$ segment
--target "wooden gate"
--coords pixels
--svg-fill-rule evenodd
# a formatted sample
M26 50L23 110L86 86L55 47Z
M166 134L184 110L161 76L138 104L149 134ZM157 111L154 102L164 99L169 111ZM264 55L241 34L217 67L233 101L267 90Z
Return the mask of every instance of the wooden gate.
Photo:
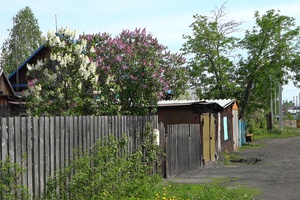
M203 146L203 158L204 162L213 161L215 160L215 153L216 130L216 126L215 122L216 122L214 115L211 113L205 113L200 115L202 116L200 117L202 125L203 131L203 136L202 140Z
M174 176L200 167L202 158L202 147L200 137L200 124L180 124L178 125L168 125L166 134L165 143L166 151L165 176L166 178Z

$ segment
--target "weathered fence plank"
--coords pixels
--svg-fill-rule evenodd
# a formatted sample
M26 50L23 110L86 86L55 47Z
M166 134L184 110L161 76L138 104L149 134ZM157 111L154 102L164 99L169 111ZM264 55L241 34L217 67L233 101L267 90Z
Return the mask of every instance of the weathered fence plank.
M57 171L60 167L60 153L61 149L60 142L60 119L59 117L55 117L54 132L55 143L54 150L55 148L54 152L55 150L54 156L55 154L55 160L54 171Z
M37 138L39 143L38 154L38 169L39 179L36 183L40 186L38 192L38 196L41 196L41 193L44 188L45 180L45 174L44 170L45 166L45 161L44 157L45 153L45 145L44 141L45 137L45 119L44 117L40 117L38 121L38 134Z
M55 118L51 117L49 119L49 128L50 136L49 134L50 138L49 137L50 141L50 164L49 169L50 167L50 172L49 176L51 177L54 176L55 166L55 130L54 126L55 122Z
M64 164L66 166L68 166L68 161L70 157L70 149L71 151L70 142L70 118L72 117L65 118L65 122L64 129L65 132L64 137L65 135L64 141L65 141L64 143L65 147L64 145L64 150L65 154L64 155L65 159Z
M33 120L33 127L32 125L33 133L33 192L35 196L39 196L39 150L38 152L39 144L39 137L38 126L39 126L38 122L38 118L35 117L31 120Z
M27 163L28 169L27 167L28 175L28 187L29 193L32 197L33 195L33 173L34 175L33 168L33 154L32 156L33 148L33 140L32 125L32 121L30 117L26 118L27 132Z
M26 119L27 118L24 117L20 118L21 124L21 126L20 131L22 143L22 155L21 153L22 161L22 166L26 169L28 168L27 161L28 157L27 150L27 138L26 123ZM23 185L27 185L28 183L28 173L23 173L22 179L22 183Z
M61 117L60 116L59 122L60 120L60 125L59 136L60 140L59 138L60 144L60 165L59 167L61 168L65 166L65 118Z
M46 183L49 178L50 173L51 175L50 169L51 163L50 142L50 124L49 117L44 117L44 149L45 149L44 156L45 160L44 165L44 183L45 181ZM47 153L48 152L50 153Z
M15 163L15 158L14 154L15 154L14 150L15 146L13 145L15 145L14 138L15 140L14 136L15 136L14 132L14 128L9 128L8 131L8 138L9 142L8 146L9 156L13 163L14 161ZM8 126L10 127L14 127L14 118L8 118Z
M5 118L1 118L1 139L2 143L1 150L1 159L4 160L5 160L5 159L8 155L8 144L7 139L8 141L7 125L7 119Z

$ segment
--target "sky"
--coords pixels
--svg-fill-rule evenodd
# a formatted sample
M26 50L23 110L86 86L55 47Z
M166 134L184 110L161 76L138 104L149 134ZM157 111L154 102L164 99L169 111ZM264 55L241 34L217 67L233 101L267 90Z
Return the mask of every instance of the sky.
M1 2L0 13L0 45L2 46L3 41L8 38L9 32L8 30L12 28L13 22L12 18L22 9L27 6L31 8L38 22L41 31L46 35L48 30L55 31L56 27L61 28L69 27L72 30L76 30L78 35L83 33L88 34L108 32L113 35L118 35L123 29L133 30L136 28L146 28L147 32L152 34L160 43L168 47L172 53L180 52L180 49L185 42L182 35L191 35L191 28L189 27L194 20L192 16L196 14L201 15L211 16L211 11L219 7L226 2L225 6L228 20L244 21L241 27L240 37L244 36L244 30L250 30L255 25L254 16L254 12L258 11L262 14L271 9L280 10L281 15L286 15L295 18L297 26L300 26L300 0L227 0L188 0L120 0L90 0L86 1L78 0L5 0ZM292 84L283 86L283 100L293 101L300 93L300 89L295 88Z

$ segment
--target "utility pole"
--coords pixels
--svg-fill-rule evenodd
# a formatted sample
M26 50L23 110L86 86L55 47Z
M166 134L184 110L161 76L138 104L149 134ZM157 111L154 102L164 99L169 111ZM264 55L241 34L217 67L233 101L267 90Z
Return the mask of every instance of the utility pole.
M18 93L19 89L19 77L18 68L18 64L17 59L18 59L17 55L18 57L17 48L17 35L18 35L15 25L15 18L13 18L13 27L15 42L15 56L16 72L16 90Z
M295 106L297 109L298 105L298 96L295 96L296 100Z
M274 100L274 115L277 122L277 115L278 117L277 112L277 103L278 97L277 96L277 92L275 89L275 93L274 97L275 95Z
M282 86L279 82L279 95L278 93L279 97L279 130L282 130L282 125L283 127L282 120L283 122L282 115Z
M57 13L55 11L55 20L56 32L56 34L58 30L57 25Z
M272 75L270 75L270 127L269 127L271 131L273 127L273 104L272 89Z

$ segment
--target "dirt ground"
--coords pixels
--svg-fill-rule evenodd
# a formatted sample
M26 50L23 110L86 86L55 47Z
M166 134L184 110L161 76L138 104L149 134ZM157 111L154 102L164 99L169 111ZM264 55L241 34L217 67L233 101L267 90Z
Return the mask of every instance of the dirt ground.
M259 146L256 148L248 148L242 151L237 151L236 154L243 158L254 158L260 160L254 164L245 162L227 165L223 165L222 163L218 162L211 163L199 169L195 170L189 172L170 179L169 180L173 182L188 183L203 183L212 181L215 178L230 178L231 181L227 184L237 185L236 184L259 188L262 190L262 194L255 198L259 200L300 200L300 137L291 137L293 138L275 139L270 139L259 141L252 141L252 144Z

